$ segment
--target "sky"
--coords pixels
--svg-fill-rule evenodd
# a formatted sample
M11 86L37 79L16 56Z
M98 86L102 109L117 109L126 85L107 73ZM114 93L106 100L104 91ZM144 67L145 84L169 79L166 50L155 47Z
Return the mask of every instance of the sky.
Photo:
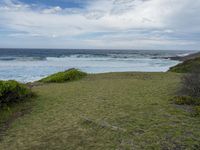
M60 48L105 49L138 49L191 50L200 50L200 0L0 0L0 48Z

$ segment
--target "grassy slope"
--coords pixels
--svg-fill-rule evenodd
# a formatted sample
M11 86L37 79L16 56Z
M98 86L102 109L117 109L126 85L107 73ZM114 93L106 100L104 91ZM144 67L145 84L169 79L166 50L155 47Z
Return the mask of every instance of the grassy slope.
M56 73L49 76L40 80L39 81L39 82L48 83L60 83L72 81L79 80L87 75L86 73L76 69L72 68L73 69L69 69L65 71Z
M197 57L193 59L186 60L183 62L177 65L170 68L169 71L173 72L182 73L192 72L192 70L196 67L200 67L200 57Z
M174 89L179 85L179 75L172 73L112 73L108 74L90 75L79 81L72 82L61 84L48 84L40 86L34 88L34 91L38 93L38 98L35 100L32 112L16 120L10 128L2 141L0 141L0 149L21 149L50 149L96 149L148 149L190 149L199 148L200 144L200 118L191 117L189 112L177 108L171 104L169 100L173 94Z

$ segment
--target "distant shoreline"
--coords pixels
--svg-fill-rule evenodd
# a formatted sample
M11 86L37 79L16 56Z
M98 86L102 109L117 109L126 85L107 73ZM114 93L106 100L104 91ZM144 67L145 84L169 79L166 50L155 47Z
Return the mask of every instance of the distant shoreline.
M180 61L184 61L192 59L199 57L200 57L200 52L194 52L196 53L192 53L188 55L184 56L177 56L169 57L165 57L165 59L168 59Z

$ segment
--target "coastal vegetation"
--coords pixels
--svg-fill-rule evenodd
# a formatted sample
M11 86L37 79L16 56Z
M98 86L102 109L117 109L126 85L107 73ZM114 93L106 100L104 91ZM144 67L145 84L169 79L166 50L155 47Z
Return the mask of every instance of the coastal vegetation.
M179 89L178 90L177 95L174 99L175 104L182 105L190 105L194 106L195 114L196 115L200 115L200 67L198 66L193 66L193 69L189 72L182 75L181 81L181 85Z
M16 102L23 100L26 98L32 97L33 95L32 91L26 86L25 85L20 83L16 81L11 80L9 81L0 81L0 106L5 105Z
M199 68L200 70L200 57L196 57L196 58L186 60L183 62L177 65L170 68L169 71L171 72L182 73L186 73L193 72L193 70L196 70L194 69Z
M33 87L32 90L38 95L34 99L23 104L23 108L30 107L31 102L31 113L27 113L14 121L1 137L0 144L0 149L50 149L139 149L199 149L200 145L200 141L199 118L191 116L190 110L178 105L174 105L170 100L173 96L176 89L180 87L181 75L176 73L112 73L88 75L80 80L61 84L59 83L41 84Z
M58 83L67 82L71 81L78 80L86 76L87 75L86 73L81 71L77 69L72 68L72 69L67 70L63 72L59 72L51 75L47 77L40 80L39 81L39 82L48 83Z
M187 57L187 58L191 58L184 61L184 62L177 65L169 69L170 72L184 73L182 76L181 80L181 84L180 88L178 88L177 96L174 97L173 100L175 104L180 105L189 105L193 106L194 112L193 114L196 115L200 115L200 59L199 54L198 52L195 58L195 54L191 54L193 55Z
M1 139L1 134L5 129L9 127L8 122L12 123L12 119L14 121L17 116L21 116L25 109L26 110L28 111L30 107L28 107L28 102L30 105L30 99L33 97L35 97L35 95L27 85L23 84L20 83L16 81L11 80L9 81L0 81L0 141Z

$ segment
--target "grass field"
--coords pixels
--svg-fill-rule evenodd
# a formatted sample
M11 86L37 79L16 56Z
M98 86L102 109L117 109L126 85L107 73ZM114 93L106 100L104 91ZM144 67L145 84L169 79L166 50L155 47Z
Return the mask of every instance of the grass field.
M200 118L191 116L189 110L172 104L170 100L174 94L174 91L178 88L180 80L180 75L173 73L110 73L106 74L89 75L82 80L65 83L56 83L40 85L33 88L34 92L37 92L38 97L26 102L28 107L31 111L14 120L7 130L3 134L0 141L0 149L5 150L13 150L17 149L22 150L28 149L35 150L42 150L46 149L51 150L77 150L127 150L131 149L142 150L160 149L165 150L196 149L200 149ZM23 104L23 109L27 107Z

